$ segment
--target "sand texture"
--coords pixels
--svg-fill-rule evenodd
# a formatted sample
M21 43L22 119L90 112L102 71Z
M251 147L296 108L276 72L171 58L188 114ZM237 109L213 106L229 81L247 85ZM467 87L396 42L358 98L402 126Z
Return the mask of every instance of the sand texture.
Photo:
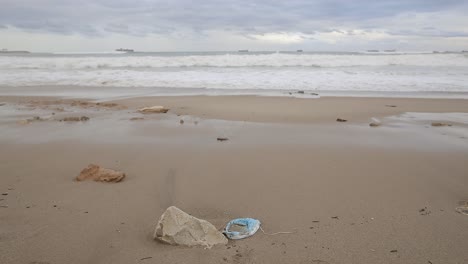
M244 96L139 97L109 102L41 97L0 97L0 215L0 263L53 264L100 263L321 263L365 264L392 263L468 263L468 216L462 213L468 197L468 101L459 99L337 98L304 99ZM266 233L293 232L271 236L260 232L251 237L210 248L173 246L154 240L153 234L160 217L169 206L175 206L196 217L208 221L220 230L232 219L242 217L259 218ZM90 163L125 173L125 180L112 184L74 180ZM141 114L139 108L161 105L170 109L166 114ZM60 122L64 117L90 117L84 122ZM433 127L433 123L451 124ZM379 126L369 126L378 119ZM336 122L339 117L348 122Z

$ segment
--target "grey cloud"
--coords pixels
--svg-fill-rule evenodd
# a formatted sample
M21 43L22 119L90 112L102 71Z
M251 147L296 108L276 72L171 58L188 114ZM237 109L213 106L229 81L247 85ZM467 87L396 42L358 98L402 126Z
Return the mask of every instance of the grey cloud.
M431 30L407 30L389 31L387 32L391 35L406 36L411 36L430 37L443 37L447 38L460 37L468 37L468 32L454 31L438 30L434 28L429 29Z
M370 29L381 25L369 25L368 20L393 16L403 13L436 12L443 10L456 10L461 7L468 7L467 2L456 0L383 0L379 1L371 0L298 0L282 1L260 0L208 0L204 1L182 0L165 1L161 0L85 0L79 1L59 0L3 0L0 16L0 24L27 30L67 34L77 33L88 35L102 35L108 33L115 33L136 36L143 36L150 33L161 34L170 34L179 30L191 30L202 36L205 30L229 30L243 35L281 31L319 32L334 31L343 26L352 25ZM401 34L424 34L432 29L428 28L417 32L401 32Z

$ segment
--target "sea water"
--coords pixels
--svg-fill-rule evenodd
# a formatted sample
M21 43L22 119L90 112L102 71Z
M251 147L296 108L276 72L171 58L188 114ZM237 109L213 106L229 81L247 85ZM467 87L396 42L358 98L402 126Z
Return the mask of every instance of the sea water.
M445 97L468 97L468 53L409 53L309 52L171 52L164 53L158 52L147 53L143 52L125 53L115 53L49 54L0 55L0 95L13 95L17 94L104 97L157 95L216 94L288 95L301 90L306 94L317 93L324 95L349 95Z

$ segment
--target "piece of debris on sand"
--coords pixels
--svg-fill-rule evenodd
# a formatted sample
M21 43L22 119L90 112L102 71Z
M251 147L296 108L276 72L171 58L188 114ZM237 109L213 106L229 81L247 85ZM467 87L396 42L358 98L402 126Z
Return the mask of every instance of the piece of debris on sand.
M459 203L460 206L455 209L455 211L461 214L468 215L468 201L463 201Z
M113 170L111 169L103 168L98 165L93 164L89 164L87 168L83 169L80 173L76 178L77 181L91 180L103 182L118 182L122 181L125 177L125 173L118 171Z
M419 210L420 215L427 215L431 214L431 211L427 209L429 208L425 207L420 209Z
M338 118L335 120L338 122L347 122L347 120L346 119Z
M227 244L228 241L226 237L220 232L212 224L205 220L199 219L184 212L175 206L168 207L160 218L157 224L153 237L158 240L172 245L189 246L202 246L206 248L210 248L216 245L222 245Z
M218 136L217 141L222 141L220 142L224 141L228 141L229 139L225 137L219 137Z
M376 118L372 118L372 122L368 125L371 127L377 127L381 126L381 122L380 120Z
M58 120L61 122L75 122L84 121L88 121L90 118L86 116L83 116L79 117L66 117L62 119Z
M145 107L138 110L138 112L143 113L166 113L170 110L169 109L164 107L165 106L154 106L150 107Z
M110 108L120 106L116 103L96 103L97 106L105 107L109 107Z
M34 122L41 121L45 121L49 119L45 118L42 118L38 116L33 117L28 119L22 120L20 120L16 123L21 124L28 124Z
M129 119L132 121L144 120L144 118L140 117L134 117Z
M439 122L433 122L431 125L435 127L451 126L453 125L445 123Z

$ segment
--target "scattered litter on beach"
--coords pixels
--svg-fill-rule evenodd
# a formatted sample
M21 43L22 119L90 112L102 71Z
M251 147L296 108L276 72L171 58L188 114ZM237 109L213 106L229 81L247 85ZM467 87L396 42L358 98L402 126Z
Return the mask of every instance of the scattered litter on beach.
M228 138L224 137L219 137L218 136L217 141L225 141L230 140Z
M154 106L150 107L145 107L138 110L138 112L145 113L166 113L170 110L169 109L164 107L165 106Z
M237 219L231 220L226 226L223 232L224 235L228 238L238 240L236 239L241 239L249 237L255 234L259 229L261 224L259 220L251 218L239 218Z
M87 168L83 169L79 175L76 178L77 181L82 181L90 179L95 181L106 182L118 182L122 181L125 177L125 173L118 171L113 170L111 169L103 168L98 165L93 164L89 164Z
M347 120L346 119L338 118L335 120L338 122L347 122Z
M227 238L235 240L242 239L249 237L253 235L260 229L264 234L269 235L288 234L292 234L297 231L289 232L281 232L269 233L265 232L261 226L261 222L259 220L251 218L238 218L230 221L226 226L223 231L223 233Z
M186 213L175 206L170 206L161 216L154 232L153 238L165 243L173 245L188 246L202 246L208 249L216 245L227 244L228 241L224 235L215 228L212 224L205 220L199 219Z
M387 107L392 107L390 108L398 107L395 105L384 105Z

